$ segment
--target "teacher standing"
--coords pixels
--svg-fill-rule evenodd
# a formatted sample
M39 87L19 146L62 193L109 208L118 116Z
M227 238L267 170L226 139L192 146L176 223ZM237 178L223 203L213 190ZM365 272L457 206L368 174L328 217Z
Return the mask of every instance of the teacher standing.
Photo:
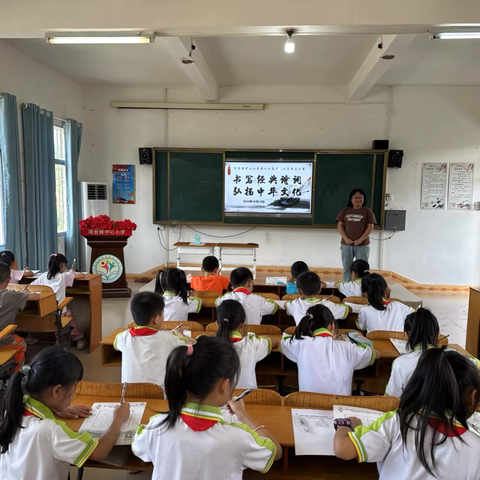
M347 207L340 211L336 218L338 225L338 230L342 236L341 245L341 254L343 266L343 281L347 282L351 280L351 266L354 260L362 259L368 262L370 247L370 240L369 236L377 222L373 211L369 208L363 205L367 204L365 192L361 189L355 189L350 192L349 201Z

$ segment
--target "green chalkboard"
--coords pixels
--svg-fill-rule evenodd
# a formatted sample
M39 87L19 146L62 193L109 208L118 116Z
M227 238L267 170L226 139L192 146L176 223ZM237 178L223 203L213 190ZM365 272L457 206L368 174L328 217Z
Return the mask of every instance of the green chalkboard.
M170 221L190 221L223 222L223 153L189 152L180 152L170 151L169 156L169 171Z

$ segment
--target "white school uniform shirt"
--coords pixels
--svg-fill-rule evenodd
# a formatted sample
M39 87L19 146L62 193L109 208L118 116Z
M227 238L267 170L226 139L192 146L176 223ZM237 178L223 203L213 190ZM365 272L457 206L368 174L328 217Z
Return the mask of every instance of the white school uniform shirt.
M275 458L276 448L271 439L261 437L246 425L238 424L230 424L225 421L219 408L210 406L187 403L182 410L181 417L173 428L167 430L160 424L167 416L163 414L153 416L147 426L141 425L135 435L132 448L134 454L146 462L153 462L154 468L151 480L241 480L243 470L247 468L264 473L269 470Z
M418 458L414 443L415 431L410 429L407 438L406 447L401 438L399 416L394 412L387 412L369 427L361 426L357 427L354 432L349 432L349 436L356 448L358 457L360 462L378 462L379 480L427 480L436 478L428 474ZM449 437L446 442L435 447L434 456L437 466L436 475L438 480L478 480L480 469L480 437L458 425L457 428L462 438ZM427 452L431 451L430 446L434 430L430 427L427 431L425 442ZM438 439L444 437L440 435Z
M304 337L300 340L296 339L291 340L291 336L284 335L281 342L281 351L289 359L298 364L299 391L338 395L351 395L352 387L353 372L373 364L375 360L375 352L372 347L365 345L359 345L348 342L333 339L331 332L324 327L313 332L313 337Z
M404 332L404 325L407 315L416 311L412 308L398 301L394 301L390 302L384 302L385 306L385 310L376 310L372 305L365 306L361 309L358 315L358 319L356 323L358 328L363 331L367 330L367 334L376 330Z
M362 279L355 279L357 280L346 282L339 282L338 285L338 289L345 297L356 296L362 296L362 290L361 285Z
M172 350L180 346L185 345L185 341L170 331L163 330L159 330L146 326L141 327L135 327L120 333L116 337L113 345L115 349L122 352L122 383L154 383L164 388L165 375L167 359Z
M187 304L184 303L183 299L174 292L167 291L162 295L165 303L164 314L164 321L188 321L188 317L189 313L199 313L202 305L201 299L194 297L187 299Z
M236 386L237 389L257 389L256 370L256 363L265 358L271 351L271 342L270 338L261 337L257 337L252 333L248 333L244 338L238 331L233 331L231 335L231 340L240 360L241 370Z
M10 269L10 278L11 276L10 284L19 284L19 283L22 279L24 275L24 270L20 270Z
M406 385L410 379L423 352L421 345L416 345L412 352L401 356L394 360L389 381L386 388L385 394L389 396L394 396L400 398ZM477 368L479 368L480 364L479 360L472 356L467 356L474 363ZM430 346L427 348L435 348L434 346Z
M98 441L93 439L89 433L78 434L69 429L63 421L56 420L52 412L46 406L30 397L24 400L25 411L22 421L22 428L17 430L14 440L10 444L6 453L0 455L0 479L5 480L65 480L68 476L70 464L81 467L96 448Z
M39 276L36 280L31 283L31 285L45 285L51 287L56 296L58 304L62 303L66 297L66 287L72 287L75 279L75 274L69 272L59 273L50 279L48 279L48 273L46 272Z
M234 300L240 302L244 308L246 315L246 324L256 325L260 325L263 316L273 314L277 311L278 306L274 300L268 299L258 295L252 294L247 288L237 288L232 292L228 293L216 300L216 304L217 308L224 300Z
M328 308L332 313L335 319L345 319L348 315L349 310L347 305L341 304L336 304L326 299L321 300L315 297L313 298L298 298L294 300L286 302L285 307L287 314L294 317L295 323L298 325L305 315L308 309L316 305L322 305Z

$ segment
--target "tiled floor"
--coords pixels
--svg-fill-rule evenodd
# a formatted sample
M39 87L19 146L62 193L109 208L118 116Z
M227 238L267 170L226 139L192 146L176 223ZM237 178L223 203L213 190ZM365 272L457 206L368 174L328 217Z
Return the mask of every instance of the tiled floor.
M424 306L430 308L437 317L440 324L441 333L449 336L449 342L459 344L464 348L466 331L468 306L468 294L420 293L414 293L423 300ZM117 328L127 326L131 319L128 299L103 299L103 336L107 335ZM121 375L119 367L102 367L99 347L91 354L85 352L79 352L79 357L83 362L85 369L84 379L90 381L120 382ZM147 479L151 478L150 473L141 473L133 477L127 472L98 469L86 469L83 479L90 480L106 480ZM132 293L137 292L141 285L131 283ZM35 347L29 347L30 355L34 353ZM72 479L76 476L75 469L72 469Z

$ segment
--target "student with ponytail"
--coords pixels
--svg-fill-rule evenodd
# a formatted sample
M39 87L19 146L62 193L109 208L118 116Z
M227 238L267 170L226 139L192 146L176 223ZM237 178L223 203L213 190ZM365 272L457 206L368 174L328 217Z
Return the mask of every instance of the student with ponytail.
M27 267L23 270L18 270L17 268L15 256L11 250L3 250L0 254L0 262L4 263L10 267L10 284L18 284L24 278L28 278L34 276L34 273Z
M189 313L199 313L203 302L198 297L189 298L190 292L187 282L185 272L177 268L168 268L158 272L156 278L154 292L162 295L165 303L164 318L167 321L171 320L180 321L187 321Z
M338 282L337 288L340 293L346 297L353 296L362 296L362 280L365 275L369 274L369 265L367 261L359 259L354 261L351 266L351 280L347 282Z
M139 426L131 448L135 454L145 462L154 462L153 480L205 480L220 479L241 480L244 468L266 473L274 461L282 457L282 449L270 432L246 413L243 401L232 402L232 395L240 369L240 362L232 344L216 337L200 336L197 341L177 348L170 353L167 363L165 383L165 392L168 399L169 410L167 414L159 414L151 418L147 426ZM227 404L243 424L230 424L225 422L220 408Z
M360 345L354 344L349 341L334 340L335 322L332 312L323 305L317 305L308 309L306 315L297 326L293 336L284 335L281 344L281 351L289 359L298 364L299 389L303 391L337 395L351 395L353 372L373 364L376 358L380 356L379 352L366 344Z
M73 286L75 278L83 278L83 274L77 274L72 271L66 272L68 260L63 254L57 253L50 256L48 267L48 271L39 276L31 285L45 285L51 287L56 296L58 305L66 299L66 288ZM73 341L77 342L77 350L83 350L88 346L82 331L73 317L72 323L73 329L71 333L71 337ZM62 316L72 317L71 313L66 306L62 312ZM57 337L57 342L61 341Z
M409 314L414 312L414 309L398 301L388 301L387 299L390 295L390 290L384 278L378 274L368 274L363 277L361 285L363 296L367 297L370 305L363 307L358 314L357 326L360 330L369 332L377 330L403 332L405 320Z
M56 419L54 413L63 418L88 417L91 409L81 406L70 406L77 384L83 377L83 366L76 356L58 347L51 347L40 352L29 365L25 365L10 380L1 409L3 416L0 420L0 478L4 480L17 479L40 480L64 480L68 477L70 464L81 467L87 459L102 460L109 454L114 445L124 421L129 418L130 408L128 402L118 406L113 413L113 422L105 434L98 440L94 440L89 433L78 434L69 429L64 422Z
M468 431L467 420L475 411L479 403L480 378L478 370L471 361L456 351L448 351L444 348L428 348L421 356L417 366L405 388L397 411L387 412L369 427L363 426L358 418L350 418L346 426L343 418L342 427L338 423L334 441L334 448L336 456L345 460L357 459L361 462L377 462L381 480L403 480L435 478L439 480L450 480L455 478L463 480L478 480L480 469L480 439L475 433Z
M240 359L241 369L236 388L250 389L248 388L256 389L257 385L255 369L256 363L262 360L270 353L272 349L278 346L278 339L263 336L257 337L252 333L245 334L245 326L246 316L244 308L240 302L233 300L224 300L217 309L217 323L219 327L217 331L216 336L223 339L228 342L232 343Z

